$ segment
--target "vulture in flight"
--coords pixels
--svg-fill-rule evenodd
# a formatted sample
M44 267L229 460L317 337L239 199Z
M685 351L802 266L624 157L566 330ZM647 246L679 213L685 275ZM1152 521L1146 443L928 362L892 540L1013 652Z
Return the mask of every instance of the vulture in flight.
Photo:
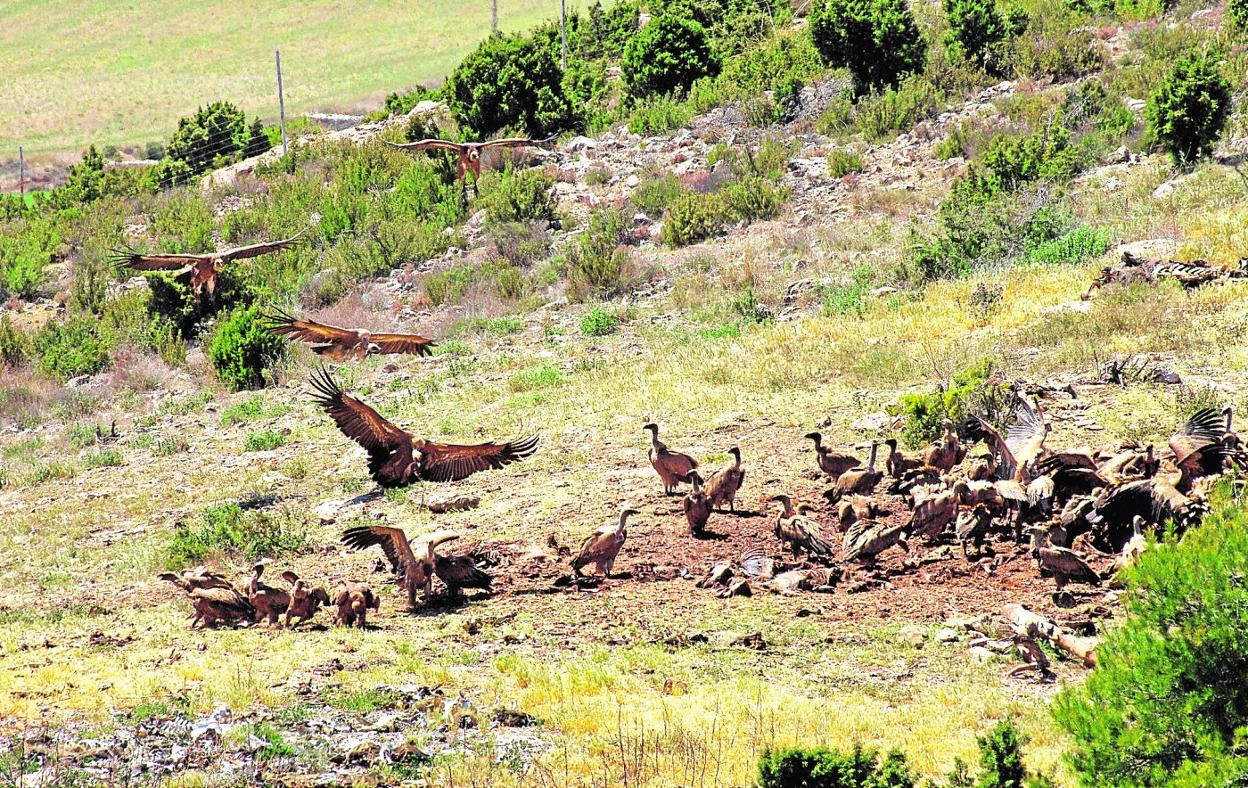
M426 139L405 144L387 143L392 146L406 151L419 152L434 150L443 150L453 152L457 158L457 172L462 188L466 188L467 176L471 172L475 194L480 173L482 152L487 149L496 148L510 148L535 147L548 148L555 138L551 137L541 140L526 138L508 138L476 143L460 143L439 139Z
M275 314L266 316L269 331L280 336L309 343L316 354L338 361L354 358L362 360L371 354L408 354L428 357L432 352L433 340L415 334L395 333L374 333L366 329L348 329L299 318L278 310Z
M405 487L417 481L448 482L461 480L481 471L500 468L531 456L538 446L538 435L503 443L488 442L474 445L460 445L437 443L418 438L394 425L358 399L345 394L325 369L321 368L313 374L312 385L316 392L315 399L334 420L341 432L355 441L368 452L370 477L384 488Z
M227 262L255 257L272 252L288 249L299 243L303 231L294 236L280 241L265 242L208 253L158 253L144 254L129 250L114 250L109 261L117 268L126 268L141 272L154 271L174 271L180 277L189 275L190 286L194 294L199 295L204 291L211 295L215 292L217 276Z

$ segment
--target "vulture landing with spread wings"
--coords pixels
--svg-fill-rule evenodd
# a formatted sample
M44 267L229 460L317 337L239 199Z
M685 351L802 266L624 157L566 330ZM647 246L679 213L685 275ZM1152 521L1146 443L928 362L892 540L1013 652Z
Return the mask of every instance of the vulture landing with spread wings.
M114 250L111 254L110 261L115 268L127 268L138 272L157 271L176 271L178 277L189 276L191 289L197 296L205 290L210 295L215 292L217 276L227 262L255 257L272 252L288 249L298 244L303 233L301 232L287 239L260 243L213 252L193 254L187 253L160 253L144 254L129 250Z
M301 319L277 310L273 315L266 316L269 331L280 336L309 343L314 353L336 361L341 361L351 358L362 360L371 354L410 354L420 356L431 355L434 342L430 339L415 334L393 333L374 333L366 329L346 329L306 319Z
M455 154L457 158L457 172L462 188L466 187L467 175L471 173L473 180L474 194L476 190L476 183L480 176L482 152L488 149L532 147L548 148L555 138L536 140L528 138L507 138L478 143L459 143L438 139L427 139L405 144L387 143L394 147L411 152L421 152L435 150L446 150Z
M312 381L316 400L334 420L341 432L368 451L370 477L384 488L405 487L417 481L446 482L461 480L481 471L500 468L531 456L536 450L539 438L532 436L504 443L489 442L473 445L460 445L437 443L418 438L394 425L361 401L344 393L323 367L313 374Z

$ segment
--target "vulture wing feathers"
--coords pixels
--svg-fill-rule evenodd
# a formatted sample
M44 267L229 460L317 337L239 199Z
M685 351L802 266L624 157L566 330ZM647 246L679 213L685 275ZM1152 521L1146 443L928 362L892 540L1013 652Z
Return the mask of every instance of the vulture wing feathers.
M372 546L379 546L385 554L394 572L402 575L409 566L416 562L406 535L402 529L388 526L357 526L345 530L340 540L351 549L362 550Z
M1015 460L1021 464L1035 460L1041 452L1048 430L1043 418L1024 400L1020 399L1015 415L1017 421L1007 429L1006 443Z
M547 147L554 141L555 137L539 140L528 138L504 138L485 142L480 144L479 147L484 148L505 148L526 147L530 146L539 147Z
M413 437L382 417L372 408L355 398L344 394L327 370L321 368L312 375L312 385L316 392L315 399L334 420L341 432L364 448L369 453L369 468L371 477L384 487L404 486L415 480L417 473L413 459Z
M275 310L274 314L265 316L270 331L277 335L312 343L354 344L357 339L356 332L306 319L300 319L280 310Z
M1180 469L1199 475L1213 475L1221 472L1225 451L1223 440L1225 433L1225 423L1222 414L1213 408L1204 408L1193 415L1178 432L1170 438L1169 444L1175 455L1175 462Z
M423 139L423 140L402 144L390 142L386 144L396 148L409 151L446 150L456 152L460 152L463 147L461 144L449 141L438 139Z
M179 270L204 259L207 255L175 253L160 253L144 254L132 250L118 249L110 251L109 262L115 268L128 268L139 271L168 271Z
M435 482L455 481L466 478L474 473L489 469L498 469L531 456L536 451L539 436L530 436L502 444L491 442L474 445L458 445L423 442L417 447L422 456L422 477Z
M225 250L205 256L227 261L252 258L275 251L279 251L291 248L299 243L304 231L301 231L292 237L275 241L263 242Z
M408 354L420 356L428 356L432 354L433 340L416 334L390 333L375 333L370 335L370 341L377 345L381 354Z

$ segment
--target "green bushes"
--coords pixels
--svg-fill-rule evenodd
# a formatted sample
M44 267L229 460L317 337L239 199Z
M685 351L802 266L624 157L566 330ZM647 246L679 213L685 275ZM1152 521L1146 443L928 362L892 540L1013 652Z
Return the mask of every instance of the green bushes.
M916 783L903 754L895 750L888 753L881 762L876 752L856 745L850 754L824 748L789 748L776 751L766 751L760 760L758 770L758 785L762 788L912 788Z
M109 367L109 348L102 334L99 321L91 315L77 315L62 324L50 319L36 335L33 342L36 369L63 382L77 376L94 374Z
M882 141L902 131L909 131L919 122L937 114L942 97L937 87L924 77L915 74L903 78L898 85L886 89L880 93L873 92L861 98L855 107L854 114L855 123L866 139L873 142Z
M749 222L776 217L789 195L787 188L778 186L762 176L750 174L726 183L717 191L709 193L685 192L671 202L665 212L662 236L665 243L674 247L684 246L706 239L723 230L726 226L739 222Z
M708 195L686 192L671 202L665 212L662 234L665 244L674 247L685 246L706 239L719 230L722 225L722 204L714 194Z
M455 68L443 90L443 95L456 121L465 132L482 139L506 129L524 132L534 137L544 137L572 127L575 123L575 112L563 89L563 75L556 59L556 52L543 37L495 34L486 39Z
M1248 0L1228 0L1225 11L1225 18L1229 24L1232 30L1241 35L1248 31Z
M1179 58L1161 84L1150 97L1145 111L1150 133L1170 155L1178 166L1188 166L1210 154L1225 124L1230 105L1230 86L1219 71L1216 55L1207 50L1186 53Z
M946 47L971 61L984 70L994 74L1004 74L1006 55L1001 46L1007 35L1006 23L996 6L996 0L944 0L944 8L949 27L946 37Z
M508 170L497 178L484 179L486 187L479 204L485 212L486 223L523 222L554 219L556 205L552 192L554 181L540 169L532 168L518 171Z
M995 364L991 358L985 357L974 365L954 375L949 385L940 387L928 393L906 393L899 400L898 411L904 421L902 440L913 449L938 439L943 433L942 420L949 419L961 428L973 414L993 420L1010 396L1008 388L994 379Z
M44 279L44 267L51 262L52 256L61 247L61 238L53 224L47 219L30 219L20 231L12 234L0 233L0 297L29 299L37 293Z
M718 56L710 49L705 29L696 21L668 13L655 18L630 40L623 53L621 62L623 77L631 96L640 98L686 91L696 79L717 74L720 67Z
M694 114L693 109L686 103L678 101L669 96L655 96L642 101L633 108L628 118L627 125L631 133L642 135L658 135L688 125Z
M8 314L0 315L0 370L20 365L31 355L32 349L29 337L13 324Z
M248 125L243 111L229 102L216 102L205 108L201 108L192 116L182 118L165 151L166 156L162 164L155 168L160 185L167 186L184 182L188 178L214 167L264 152L270 147L262 125L258 118Z
M1210 496L1213 510L1200 527L1187 532L1181 542L1156 545L1141 555L1123 575L1126 583L1125 612L1097 646L1098 664L1083 684L1064 690L1053 706L1054 717L1075 742L1068 761L1085 785L1238 785L1248 773L1242 750L1248 690L1243 678L1248 668L1248 585L1248 516L1223 487Z
M811 9L809 26L815 45L825 63L849 68L853 75L856 93L860 93L895 85L903 74L921 70L925 57L924 43L912 15L903 0L821 0Z
M259 432L249 433L246 438L244 446L244 452L266 451L278 448L286 443L286 435L272 430L264 430Z
M826 154L827 169L830 177L839 178L849 174L861 172L865 165L862 157L858 152L851 149L836 148Z
M255 389L265 385L265 372L282 358L285 348L285 341L265 329L259 306L239 307L223 320L213 335L207 349L207 355L221 381L232 390Z
M829 287L820 288L819 292L823 306L823 313L828 317L849 314L860 316L865 312L865 302L875 278L875 271L871 266L863 264L854 268L847 283Z
M609 312L600 307L595 306L583 316L580 322L580 329L583 335L594 337L606 336L615 332L619 323L619 318L615 313Z
M237 555L249 561L302 550L309 545L310 539L307 523L289 512L271 514L255 511L245 511L236 504L224 504L205 509L199 516L188 522L178 522L165 550L165 564L168 569L177 570L200 562L213 552L219 551Z
M679 179L675 174L668 172L661 175L644 179L633 191L629 198L633 205L648 216L655 217L661 215L668 205L682 193L683 189Z
M1107 252L1112 244L1108 230L1086 226L1080 226L1057 238L1037 245L1028 252L1026 258L1028 262L1041 265L1078 264L1099 257Z
M566 253L566 273L572 292L576 297L585 298L592 294L612 295L622 286L628 260L627 254L621 247L629 227L628 217L620 210L608 207L601 207L592 212L586 230L571 244Z

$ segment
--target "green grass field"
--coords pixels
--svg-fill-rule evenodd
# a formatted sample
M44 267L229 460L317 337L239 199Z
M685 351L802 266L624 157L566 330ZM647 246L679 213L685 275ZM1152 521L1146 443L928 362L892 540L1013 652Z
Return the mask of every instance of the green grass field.
M277 117L273 51L281 49L288 113L376 108L386 93L443 77L490 30L491 4L486 0L470 4L433 0L411 3L364 0L348 3L319 0L296 4L264 0L253 3L225 3L197 0L175 3L141 0L120 4L101 1L21 0L6 5L5 24L0 27L0 67L9 87L0 93L0 160L15 159L19 143L31 155L72 152L91 144L127 145L167 139L179 118L214 100L227 99L269 121ZM556 0L499 0L500 26L506 31L523 29L560 13ZM587 4L571 0L569 10Z

